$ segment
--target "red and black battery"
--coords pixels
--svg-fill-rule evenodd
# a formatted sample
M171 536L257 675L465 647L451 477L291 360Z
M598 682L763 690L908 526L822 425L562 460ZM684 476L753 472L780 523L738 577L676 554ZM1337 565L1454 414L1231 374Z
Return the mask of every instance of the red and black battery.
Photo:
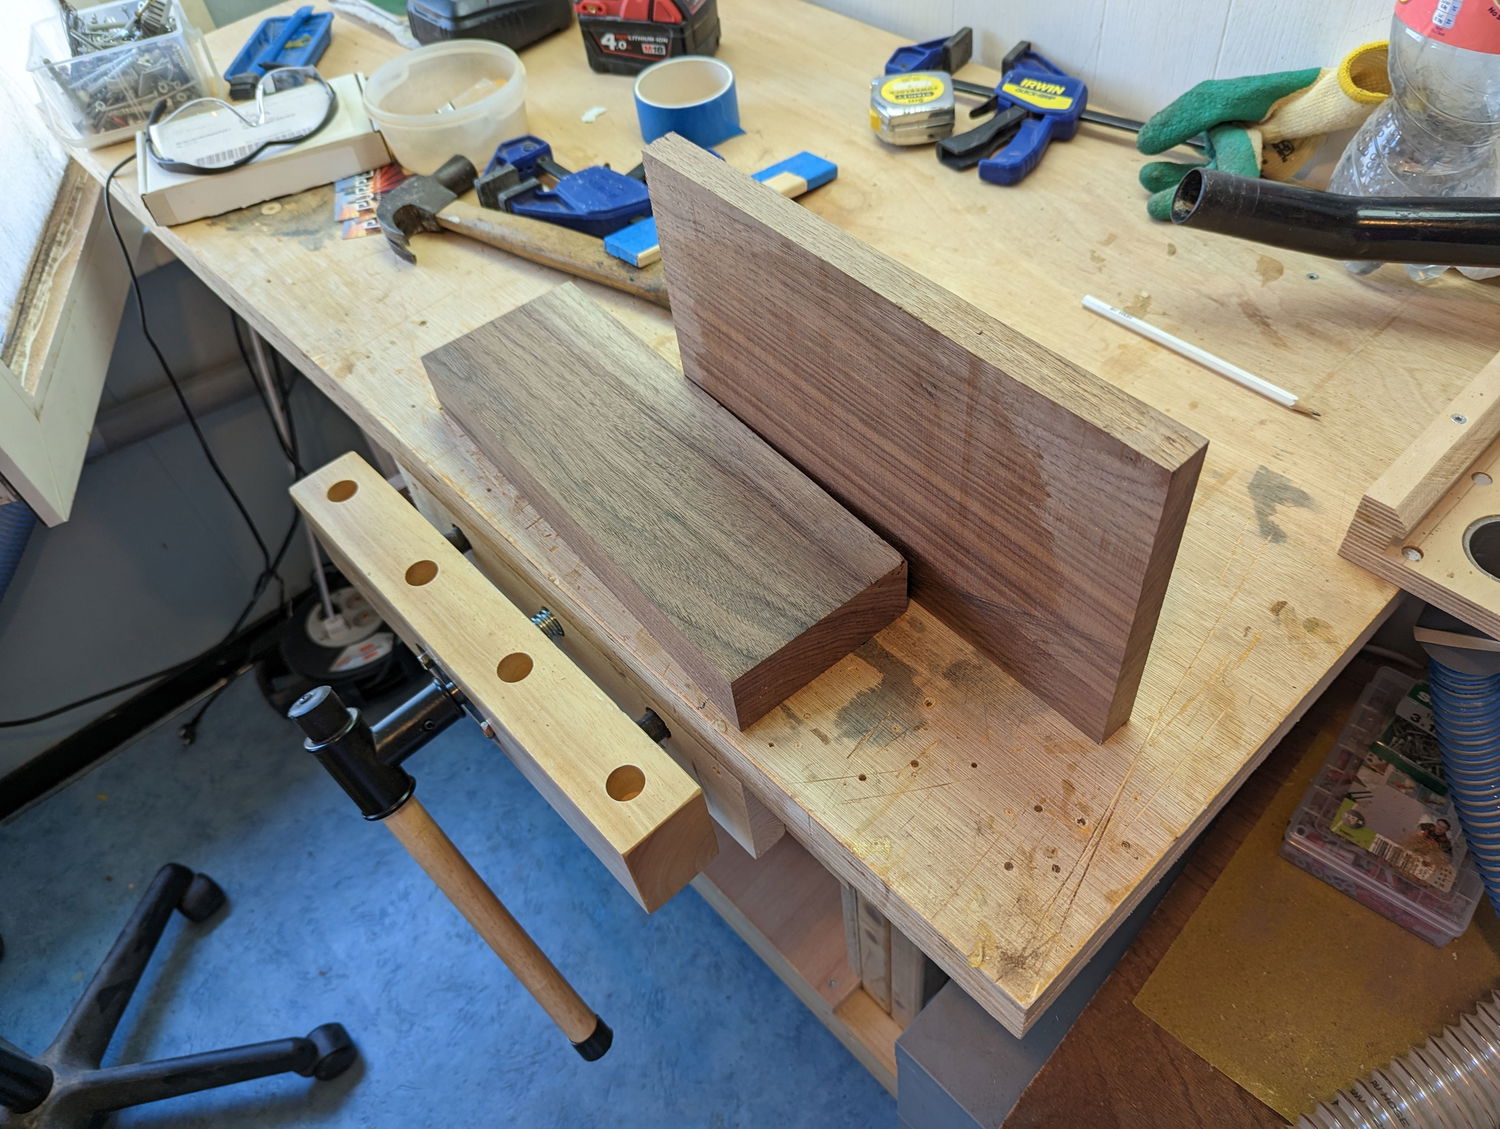
M574 7L583 37L589 64L594 71L604 73L634 74L654 63L680 55L713 55L720 41L720 24L716 0L576 0Z

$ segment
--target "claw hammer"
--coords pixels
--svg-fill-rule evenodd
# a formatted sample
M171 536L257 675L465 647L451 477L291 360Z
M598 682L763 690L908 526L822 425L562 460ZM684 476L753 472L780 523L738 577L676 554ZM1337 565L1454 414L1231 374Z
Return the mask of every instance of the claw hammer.
M396 254L405 261L416 263L409 236L420 232L448 230L574 276L618 289L664 307L669 307L665 278L659 265L638 269L608 255L598 238L541 221L483 208L458 199L472 188L478 174L473 164L460 154L447 160L434 174L411 177L381 199L377 207L377 217L383 234Z

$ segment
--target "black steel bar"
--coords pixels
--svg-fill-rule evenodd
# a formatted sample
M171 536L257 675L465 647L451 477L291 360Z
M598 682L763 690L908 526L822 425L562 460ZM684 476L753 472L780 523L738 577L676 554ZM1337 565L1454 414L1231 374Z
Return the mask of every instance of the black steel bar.
M432 681L372 726L377 758L386 765L398 766L449 725L466 715L450 688Z

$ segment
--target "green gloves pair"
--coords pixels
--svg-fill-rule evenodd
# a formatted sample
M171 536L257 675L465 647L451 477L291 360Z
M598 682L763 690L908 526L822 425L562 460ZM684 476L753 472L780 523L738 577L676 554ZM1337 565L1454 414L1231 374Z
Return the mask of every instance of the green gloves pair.
M1326 135L1357 127L1389 93L1386 42L1366 44L1350 53L1337 68L1313 68L1202 82L1145 122L1136 142L1142 154L1159 154L1201 133L1206 137L1206 167L1241 175L1283 180L1294 178L1316 154ZM1153 219L1167 220L1178 183L1192 169L1205 167L1205 162L1155 161L1140 169L1140 182L1150 193L1147 212Z

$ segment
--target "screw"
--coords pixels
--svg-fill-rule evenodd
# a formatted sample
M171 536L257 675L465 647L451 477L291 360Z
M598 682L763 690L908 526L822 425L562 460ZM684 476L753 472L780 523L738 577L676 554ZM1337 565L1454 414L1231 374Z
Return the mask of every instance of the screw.
M1467 423L1467 417L1462 414L1453 414L1450 418L1452 422L1461 425Z
M479 727L482 734L487 738L492 740L496 737L496 732L494 726L489 720L485 719L480 722Z
M544 606L536 613L529 620L548 637L555 639L564 637L565 633L563 626L552 610Z

